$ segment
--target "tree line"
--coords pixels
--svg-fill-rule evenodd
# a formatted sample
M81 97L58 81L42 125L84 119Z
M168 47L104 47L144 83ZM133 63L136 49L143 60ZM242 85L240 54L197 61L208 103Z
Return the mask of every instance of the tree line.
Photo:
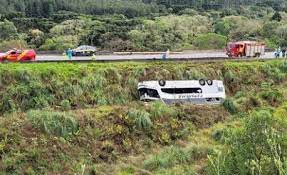
M44 17L48 17L56 12L61 11L67 11L88 14L93 15L116 14L123 14L128 17L145 16L154 13L159 13L178 12L186 8L193 8L197 10L203 10L216 9L214 10L233 8L237 8L241 6L245 6L252 5L264 7L271 7L276 10L286 10L286 0L24 0L0 0L0 14L8 16Z
M0 0L0 51L4 51L12 47L27 47L42 50L64 50L68 48L73 48L83 44L93 45L105 50L122 51L156 51L169 49L173 50L194 49L220 49L225 47L226 42L235 40L258 40L266 42L269 48L274 48L280 46L287 46L287 14L285 11L286 0L237 0L145 0L35 0Z

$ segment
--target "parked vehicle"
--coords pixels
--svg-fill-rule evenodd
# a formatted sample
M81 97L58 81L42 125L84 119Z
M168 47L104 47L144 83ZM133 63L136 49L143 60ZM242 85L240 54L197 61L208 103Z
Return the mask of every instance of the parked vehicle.
M138 83L138 89L141 101L155 101L160 100L167 104L187 103L196 104L208 104L210 105L215 104L219 104L223 103L226 97L225 93L225 89L222 81L216 80L208 80L200 79L202 80L174 81L167 81L163 80L157 81L146 81Z
M35 61L36 57L36 53L33 49L27 50L20 50L14 49L4 53L0 53L0 62L6 62L4 61L13 62L20 62L31 61Z
M72 50L73 52L73 56L91 56L95 54L97 50L97 48L93 46L81 45L83 46L79 46L78 48Z
M226 50L226 54L230 57L259 57L265 54L265 44L260 42L252 41L240 41L238 42L229 42L227 45Z

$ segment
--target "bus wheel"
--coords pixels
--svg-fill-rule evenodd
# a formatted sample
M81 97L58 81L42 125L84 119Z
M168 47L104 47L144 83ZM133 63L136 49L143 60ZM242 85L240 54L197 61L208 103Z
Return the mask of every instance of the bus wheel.
M166 81L164 80L159 80L159 85L161 86L165 86L166 85Z
M207 83L206 82L204 79L200 79L199 82L200 85L203 86Z
M209 79L210 80L206 80L206 82L209 86L213 85L213 81Z

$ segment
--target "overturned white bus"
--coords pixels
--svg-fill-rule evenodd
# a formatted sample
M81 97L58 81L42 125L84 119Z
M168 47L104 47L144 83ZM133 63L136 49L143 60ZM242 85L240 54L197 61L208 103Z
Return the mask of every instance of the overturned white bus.
M167 81L163 80L157 81L146 81L138 83L138 89L141 101L150 101L161 100L167 104L187 103L196 104L219 104L223 103L226 97L225 93L225 89L222 81L218 80L206 80L203 79L199 80L175 81Z

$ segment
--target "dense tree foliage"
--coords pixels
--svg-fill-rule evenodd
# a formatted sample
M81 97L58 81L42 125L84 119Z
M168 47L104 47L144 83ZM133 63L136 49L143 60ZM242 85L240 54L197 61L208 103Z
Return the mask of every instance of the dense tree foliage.
M227 41L238 40L258 40L265 41L269 47L287 46L287 35L285 31L287 25L286 0L263 0L259 2L256 0L71 0L0 0L0 34L1 42L13 40L18 40L22 43L27 43L30 47L45 50L62 50L84 44L94 45L103 49L120 51L135 50L140 51L173 49L171 50L194 49L214 49L223 48Z

